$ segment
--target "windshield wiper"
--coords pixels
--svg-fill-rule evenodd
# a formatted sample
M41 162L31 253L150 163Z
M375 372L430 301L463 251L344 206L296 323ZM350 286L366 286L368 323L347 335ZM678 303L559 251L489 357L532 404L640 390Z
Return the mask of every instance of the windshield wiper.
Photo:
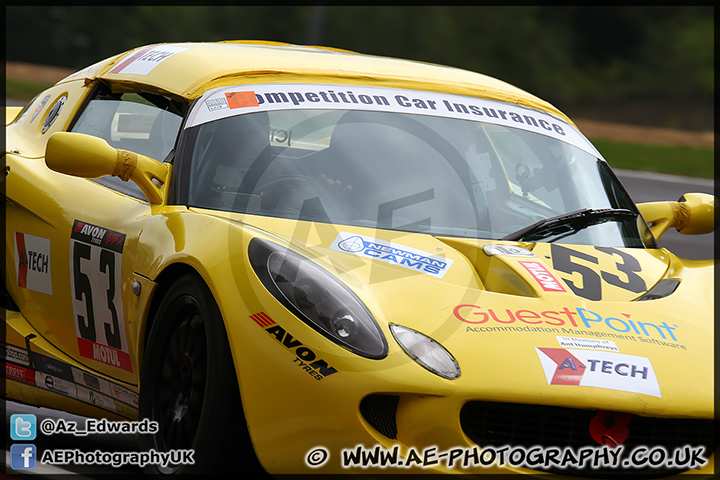
M553 234L571 231L578 231L591 225L608 221L613 219L627 217L637 217L637 214L627 209L615 209L611 208L603 209L592 209L588 208L565 214L545 219L530 225L501 238L501 240L512 240L517 241L525 239L542 238Z

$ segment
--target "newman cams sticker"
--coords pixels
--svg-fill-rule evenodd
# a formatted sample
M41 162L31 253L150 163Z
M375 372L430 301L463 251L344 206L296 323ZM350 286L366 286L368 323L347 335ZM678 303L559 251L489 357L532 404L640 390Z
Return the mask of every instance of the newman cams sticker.
M70 249L70 267L72 298L79 352L81 356L132 372L131 364L123 319L123 311L121 297L121 278L122 256L126 235L95 225L75 220L71 234Z
M657 378L652 365L648 358L611 352L560 348L536 348L535 349L549 385L584 386L638 393L662 398Z
M454 261L446 258L409 247L365 236L345 232L341 232L329 247L334 250L394 265L438 278L443 278Z

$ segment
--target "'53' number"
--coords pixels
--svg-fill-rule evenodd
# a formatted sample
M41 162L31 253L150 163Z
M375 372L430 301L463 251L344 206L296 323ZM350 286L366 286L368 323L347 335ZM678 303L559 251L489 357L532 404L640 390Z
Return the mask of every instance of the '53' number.
M551 244L551 252L554 268L559 271L570 274L577 272L582 276L582 286L577 286L572 280L564 280L576 295L592 300L602 300L601 279L609 284L635 293L640 293L647 290L645 281L635 272L640 272L642 269L637 259L631 255L627 253L612 247L595 247L596 250L605 254L620 257L616 264L617 270L624 275L624 279L614 273L603 271L599 273L587 266L573 261L574 258L584 260L591 263L598 264L598 258L588 254L570 249L557 244Z
M120 271L116 271L116 253L106 249L79 242L74 240L72 264L72 281L74 304L78 333L81 338L106 345L121 350L123 346L120 332L118 308L122 308L116 299ZM93 299L93 286L107 285L105 292L105 299L101 298L97 309ZM100 333L102 339L98 340L97 326L104 327ZM78 301L81 305L84 299L85 309L79 307ZM84 265L90 266L84 272Z

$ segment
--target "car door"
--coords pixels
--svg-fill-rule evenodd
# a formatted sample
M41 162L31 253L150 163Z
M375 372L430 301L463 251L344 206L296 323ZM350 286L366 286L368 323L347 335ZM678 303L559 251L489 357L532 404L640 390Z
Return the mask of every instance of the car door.
M138 374L134 361L136 350L125 306L132 295L133 271L139 236L145 221L152 213L151 206L137 186L113 176L91 180L51 171L41 158L9 159L13 175L7 179L7 194L14 206L7 209L7 239L14 258L15 278L7 284L21 311L39 334L60 350L87 367L123 381L136 383ZM67 120L64 129L102 138L115 148L133 151L162 161L173 147L182 118L180 111L170 112L167 99L153 95L130 92L113 94L110 88L97 86L83 103L76 116Z

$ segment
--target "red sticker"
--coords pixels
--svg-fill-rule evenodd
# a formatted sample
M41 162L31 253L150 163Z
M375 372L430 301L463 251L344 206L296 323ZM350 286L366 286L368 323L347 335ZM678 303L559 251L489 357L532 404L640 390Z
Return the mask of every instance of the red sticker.
M35 371L25 367L7 363L5 362L0 362L0 371L6 379L12 379L32 385L36 385L35 378Z
M232 92L224 93L227 99L230 109L251 107L259 106L256 95L253 91L244 91L240 92Z
M550 385L579 385L586 367L581 361L565 349L553 348L539 348L539 350L549 357L557 366Z
M25 235L19 232L16 232L17 255L19 259L18 280L18 285L23 288L27 288L27 263L28 265L27 256L25 242Z
M258 313L250 316L250 318L263 328L268 327L276 323L275 321L270 318L267 314L263 312Z
M82 338L78 338L78 346L80 355L112 366L118 367L130 372L133 371L129 354L120 350L95 342Z
M518 261L533 277L540 285L544 291L560 292L564 292L566 291L559 280L553 276L551 272L540 262L534 261Z

